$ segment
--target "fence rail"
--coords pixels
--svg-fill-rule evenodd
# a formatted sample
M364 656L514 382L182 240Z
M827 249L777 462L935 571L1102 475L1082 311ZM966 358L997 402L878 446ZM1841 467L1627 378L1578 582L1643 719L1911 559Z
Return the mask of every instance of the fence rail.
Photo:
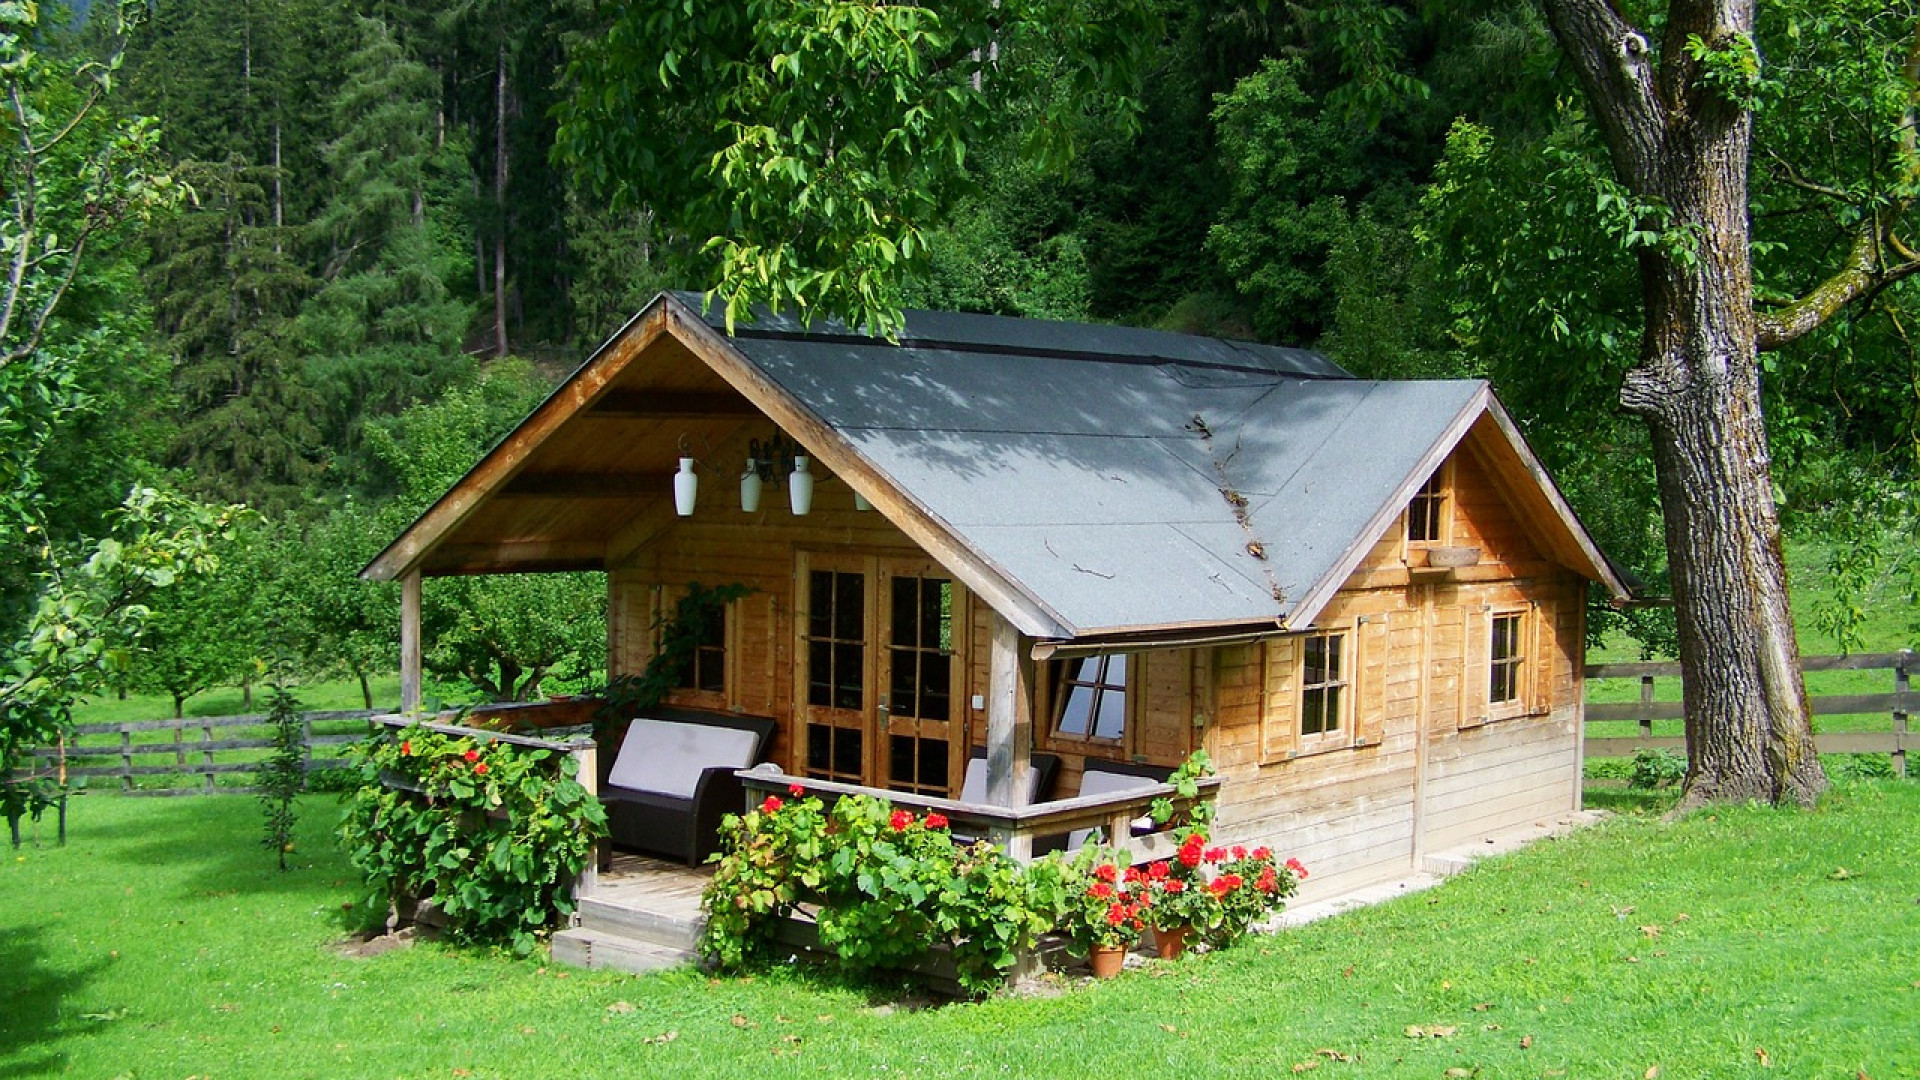
M1885 713L1891 716L1890 732L1816 732L1816 746L1821 753L1889 754L1895 773L1906 776L1906 750L1912 741L1907 723L1920 697L1911 691L1910 674L1920 657L1913 649L1889 653L1802 657L1803 673L1888 670L1892 675L1892 692L1871 694L1837 694L1810 696L1809 705L1815 717ZM1655 679L1681 677L1678 662L1638 662L1588 665L1585 669L1586 680L1637 679L1640 691L1637 701L1588 704L1584 712L1587 722L1635 720L1640 728L1636 737L1586 739L1585 756L1589 758L1625 757L1647 748L1685 750L1685 737L1654 736L1654 721L1684 719L1684 706L1680 700L1655 700Z
M218 784L220 775L255 772L273 743L271 736L228 736L230 729L264 727L272 721L264 714L218 717L200 717L76 725L66 747L42 747L32 752L34 774L55 774L63 760L69 763L63 773L70 778L118 778L123 791L135 794L170 795L243 789ZM385 710L333 710L300 713L306 771L349 765L333 748L356 742L370 730L314 732L315 725L334 726L381 715ZM192 779L193 786L135 787L135 778L178 775ZM216 760L215 754L260 751L259 758ZM173 739L135 740L134 735L170 731ZM99 758L118 758L118 764L87 764Z

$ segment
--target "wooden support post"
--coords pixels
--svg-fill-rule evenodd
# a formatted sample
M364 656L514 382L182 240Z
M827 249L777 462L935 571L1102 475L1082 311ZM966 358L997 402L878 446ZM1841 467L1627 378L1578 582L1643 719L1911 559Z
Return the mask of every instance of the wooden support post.
M401 692L400 709L402 713L415 712L421 707L421 677L422 650L421 637L422 578L418 569L405 575L402 581L401 630Z
M1916 655L1910 650L1901 650L1895 669L1894 691L1897 699L1891 716L1895 747L1892 753L1893 767L1896 776L1904 778L1908 775L1905 745L1909 718L1904 699L1910 689L1910 669Z
M592 740L574 744L571 754L577 765L576 779L585 789L588 798L597 800L597 746ZM574 883L572 892L575 900L594 895L597 889L597 878L603 852L610 855L609 841L604 838L596 845L597 849L580 871Z
M987 802L1004 807L1027 806L1031 763L1034 663L1023 645L1018 630L996 610L990 614L990 651L987 738ZM1031 858L1031 836L1019 835L1007 837L1007 854L1024 863Z
M1652 713L1654 702L1654 676L1644 674L1641 679L1638 722L1640 730L1640 737L1644 740L1651 740L1653 736L1652 723Z

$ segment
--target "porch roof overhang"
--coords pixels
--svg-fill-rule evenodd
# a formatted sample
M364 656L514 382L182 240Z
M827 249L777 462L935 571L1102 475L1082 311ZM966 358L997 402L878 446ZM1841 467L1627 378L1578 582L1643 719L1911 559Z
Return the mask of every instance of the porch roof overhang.
M1036 656L1251 639L1305 629L1394 522L1426 478L1461 442L1472 441L1549 556L1627 599L1627 587L1582 527L1483 380L1361 381L1311 353L1143 330L911 312L899 342L768 315L727 333L718 312L703 313L699 297L663 293L587 360L559 389L361 572L364 577L605 568L673 525L670 476L681 453L725 442L747 423L769 418L1036 644Z

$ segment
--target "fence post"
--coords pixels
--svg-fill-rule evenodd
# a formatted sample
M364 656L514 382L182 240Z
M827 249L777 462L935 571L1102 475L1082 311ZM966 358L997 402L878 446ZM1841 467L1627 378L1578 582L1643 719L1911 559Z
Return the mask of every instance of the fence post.
M214 752L212 748L213 738L213 724L204 722L201 728L203 737L202 741L203 745L204 785L206 793L211 794L215 792Z
M120 726L122 769L121 775L123 792L130 792L132 788L132 759L130 726L124 724Z
M1639 716L1638 720L1641 738L1649 741L1653 738L1652 722L1652 712L1654 701L1654 677L1650 675L1642 675L1640 681Z
M1903 779L1908 775L1905 748L1905 737L1907 733L1909 716L1904 707L1904 698L1910 688L1909 670L1915 657L1914 651L1904 648L1898 655L1894 676L1894 689L1896 700L1892 715L1892 723L1895 745L1892 755L1894 773Z

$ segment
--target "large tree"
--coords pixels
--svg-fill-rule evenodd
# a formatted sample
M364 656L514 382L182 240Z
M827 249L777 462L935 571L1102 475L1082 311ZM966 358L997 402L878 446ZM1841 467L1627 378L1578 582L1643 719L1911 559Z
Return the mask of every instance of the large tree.
M1643 244L1635 250L1645 313L1638 363L1625 375L1619 402L1647 425L1659 480L1684 675L1690 767L1685 803L1731 798L1809 803L1827 783L1816 756L1788 598L1761 391L1761 350L1783 347L1920 268L1899 231L1913 195L1912 69L1896 72L1902 122L1892 133L1898 171L1845 226L1846 242L1826 275L1783 303L1756 309L1749 193L1755 110L1769 86L1756 43L1753 0L1672 0L1655 37L1635 26L1609 0L1545 0L1549 21L1598 121L1618 181L1673 242ZM1830 103L1878 127L1873 101Z

